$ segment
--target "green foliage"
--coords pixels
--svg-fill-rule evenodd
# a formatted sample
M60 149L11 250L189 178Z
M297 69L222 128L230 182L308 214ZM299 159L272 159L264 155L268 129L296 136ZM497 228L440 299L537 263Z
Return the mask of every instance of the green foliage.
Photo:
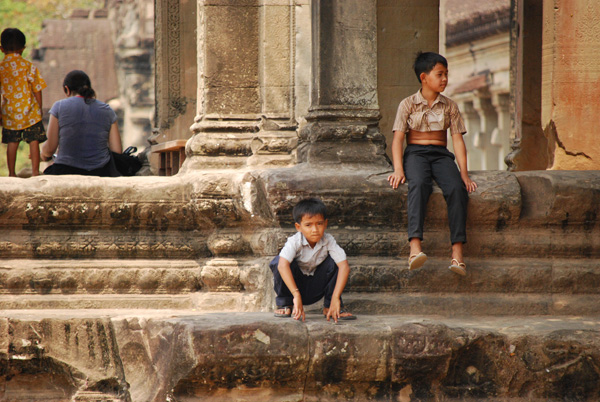
M30 50L37 47L39 44L38 36L42 29L42 24L45 19L64 19L69 17L74 9L98 9L104 6L105 0L0 0L0 31L10 27L19 29L26 35L27 41L27 46L23 55L25 58L29 58ZM27 143L22 142L19 147L16 164L16 172L19 172L22 168L31 166L29 158L29 147ZM0 176L8 176L8 171L6 165L6 144L0 148Z

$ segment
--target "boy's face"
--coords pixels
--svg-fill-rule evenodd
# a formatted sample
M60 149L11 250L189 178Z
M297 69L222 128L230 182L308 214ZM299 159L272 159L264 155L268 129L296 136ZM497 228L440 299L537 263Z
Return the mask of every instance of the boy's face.
M328 220L318 213L317 215L311 215L313 216L304 215L300 223L295 223L295 226L298 231L302 233L309 243L311 247L314 247L317 242L322 238L327 227Z
M428 73L422 73L421 76L422 85L425 86L434 91L440 93L444 91L447 85L448 81L448 70L445 66L439 63Z

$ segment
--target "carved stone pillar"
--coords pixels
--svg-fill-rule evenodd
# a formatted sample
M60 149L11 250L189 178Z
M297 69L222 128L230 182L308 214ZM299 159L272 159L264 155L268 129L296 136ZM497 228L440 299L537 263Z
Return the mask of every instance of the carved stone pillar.
M298 161L312 164L329 163L364 163L387 164L384 154L385 139L378 129L379 111L377 89L377 17L376 0L312 0L313 43L312 48L312 80L311 105L306 119L308 124L300 131L300 144L298 148Z
M196 0L155 0L155 52L156 62L155 97L156 101L155 120L155 133L149 140L151 144L156 144L179 139L188 139L191 135L189 127L194 118L196 106L196 78L197 64L195 39L196 19Z
M196 116L191 129L194 135L185 148L187 157L183 170L214 168L236 168L249 165L285 165L293 162L293 153L297 144L296 124L293 113L293 6L289 0L246 0L233 2L229 0L198 0L197 50L198 54L198 102Z
M298 138L296 131L297 126L294 116L294 82L295 72L294 68L295 46L294 32L295 22L295 9L291 0L261 0L259 12L259 74L261 109L261 122L260 131L253 141L252 155L247 162L251 165L287 165L295 162L295 151L297 146Z
M191 128L194 134L193 138L187 143L185 169L200 169L210 167L237 167L246 163L246 158L252 154L251 144L255 133L259 130L261 108L260 103L258 53L259 34L258 15L258 0L234 2L222 0L199 0L197 34L198 69L197 108L195 122Z

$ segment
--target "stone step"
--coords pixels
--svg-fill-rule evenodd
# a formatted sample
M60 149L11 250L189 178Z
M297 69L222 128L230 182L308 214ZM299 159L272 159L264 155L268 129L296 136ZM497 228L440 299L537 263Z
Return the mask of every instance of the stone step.
M381 316L364 315L355 320L336 324L327 321L318 313L308 313L305 322L276 318L270 313L225 313L201 314L194 311L112 310L62 310L18 311L6 312L0 322L0 381L0 400L24 401L166 401L336 401L359 400L396 401L438 400L451 401L596 401L600 395L600 383L597 369L600 365L600 316L562 317L494 317L458 318L406 315Z
M221 258L194 260L6 260L0 262L0 309L58 309L81 308L92 309L113 308L195 309L199 311L271 311L274 301L271 275L268 265L270 257L262 258ZM346 305L357 313L380 314L403 314L407 313L457 315L577 315L594 313L594 302L600 299L600 262L594 259L468 258L468 274L463 278L448 270L448 258L430 257L425 266L418 270L408 271L406 258L350 257L351 273L345 294Z
M406 257L400 258L349 258L351 273L347 290L355 292L393 292L410 293L415 292L492 293L587 294L600 294L600 259L572 258L568 259L548 258L503 258L499 256L495 258L480 258L466 257L467 274L464 278L448 270L450 258L430 257L421 269L409 271Z
M128 295L118 294L92 295L0 295L0 310L6 311L11 310L23 310L66 309L93 309L98 310L105 309L124 310L128 309L189 310L200 312L231 311L270 311L272 302L273 297L267 301L263 300L263 295L256 292L197 292L181 295L159 295L155 294L149 295Z
M349 292L343 296L344 303L348 310L358 314L410 314L433 315L438 314L451 317L473 317L486 315L493 316L534 316L539 315L574 316L596 314L600 305L600 294L539 294L517 293L476 293L471 294L461 293L431 293L419 292L403 294L399 293L355 293Z
M100 259L96 260L39 260L17 259L0 261L0 294L159 294L186 294L201 291L240 291L270 286L271 276L268 266L271 257L256 258L218 258L195 260ZM504 293L509 292L551 294L600 294L600 260L593 258L485 258L467 257L467 276L461 277L448 270L450 257L430 257L421 269L409 271L407 260L404 256L399 258L389 257L348 257L351 269L347 290L354 292L402 292Z

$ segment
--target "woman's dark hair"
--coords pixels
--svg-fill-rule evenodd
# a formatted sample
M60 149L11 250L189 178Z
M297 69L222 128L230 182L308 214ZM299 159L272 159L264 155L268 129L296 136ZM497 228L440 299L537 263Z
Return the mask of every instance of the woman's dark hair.
M90 80L88 75L84 71L78 70L73 70L66 75L63 82L63 88L66 94L66 86L72 93L76 93L84 98L86 103L89 103L96 95L94 90L92 89Z

